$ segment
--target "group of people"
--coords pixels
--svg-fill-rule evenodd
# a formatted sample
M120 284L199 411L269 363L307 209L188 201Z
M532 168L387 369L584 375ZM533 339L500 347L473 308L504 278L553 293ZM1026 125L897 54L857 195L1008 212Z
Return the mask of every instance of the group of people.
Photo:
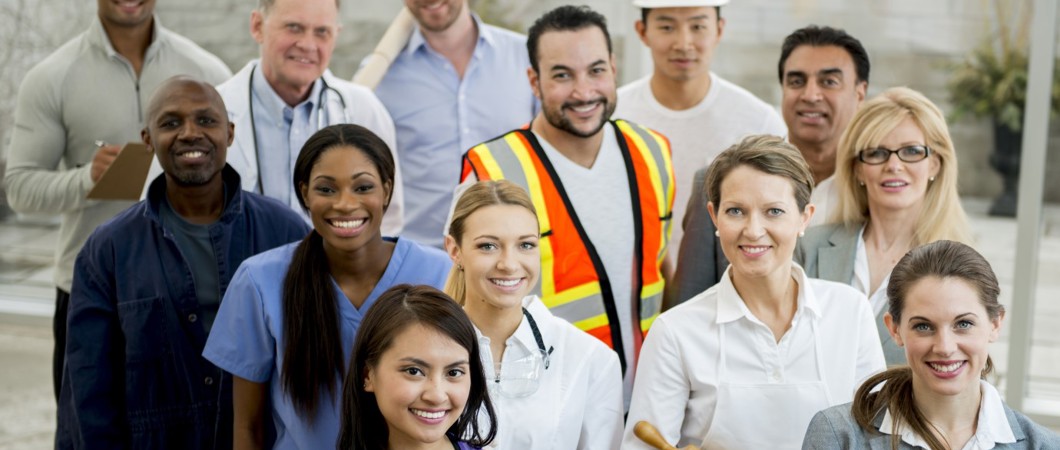
M463 0L404 1L418 25L375 91L337 78L326 69L341 28L335 0L261 0L250 16L250 30L262 53L233 76L221 61L159 25L152 1L100 0L93 26L33 69L22 85L4 183L15 210L63 213L57 259L55 386L58 408L57 448L652 449L637 430L646 421L667 444L715 448L1058 448L1060 438L1007 407L985 377L991 368L987 344L997 339L1004 316L996 276L975 249L957 193L957 156L941 111L920 92L893 87L866 101L870 58L860 42L842 30L809 25L783 41L777 72L784 96L780 112L709 69L724 32L723 0L633 0L643 12L634 29L654 58L653 73L619 89L606 19L587 7L561 6L536 19L526 37L482 23ZM143 141L157 157L144 198L138 203L85 199L127 141Z

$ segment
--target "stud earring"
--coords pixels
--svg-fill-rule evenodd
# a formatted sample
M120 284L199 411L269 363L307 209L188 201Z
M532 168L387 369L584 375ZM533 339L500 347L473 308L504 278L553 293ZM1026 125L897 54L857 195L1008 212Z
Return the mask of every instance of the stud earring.
M930 178L929 176L929 182L934 182L936 178L935 176L931 176Z
M717 229L714 233L714 234L716 237L720 237L720 231L718 230Z
M862 187L866 186L865 185L864 181L858 180L858 185Z
M457 264L457 266L458 270L462 272L464 269L462 265L461 264Z
M800 231L798 235L800 237L804 237L805 235L805 231Z

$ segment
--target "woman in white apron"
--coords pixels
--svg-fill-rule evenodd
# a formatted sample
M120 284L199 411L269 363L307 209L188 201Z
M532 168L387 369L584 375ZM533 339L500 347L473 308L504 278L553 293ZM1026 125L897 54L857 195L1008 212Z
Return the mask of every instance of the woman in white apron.
M853 403L836 406L818 413L812 420L805 437L803 449L893 449L911 450L1060 449L1060 436L1008 407L994 387L984 379L994 368L988 352L989 345L999 337L1005 309L998 301L1000 290L996 276L985 258L967 245L953 241L941 240L911 250L893 268L887 290L888 303L885 323L894 340L905 352L909 365L892 368L867 380L856 393Z
M610 450L618 447L622 431L623 401L621 371L617 355L602 342L552 314L533 292L538 288L541 258L538 243L541 232L534 207L526 191L504 180L479 182L467 189L456 204L445 241L446 249L454 264L445 291L462 305L475 326L497 422L497 435L490 447L507 450L595 449Z
M730 265L719 284L661 315L651 327L642 349L622 448L650 448L633 435L633 425L642 420L655 426L666 441L681 446L691 444L707 449L799 449L808 423L817 411L849 401L859 383L885 366L871 311L863 294L843 284L807 278L801 267L791 261L796 243L808 224L814 208L808 203L813 184L812 175L800 152L777 136L750 136L717 156L707 174L708 210L718 230L717 235Z

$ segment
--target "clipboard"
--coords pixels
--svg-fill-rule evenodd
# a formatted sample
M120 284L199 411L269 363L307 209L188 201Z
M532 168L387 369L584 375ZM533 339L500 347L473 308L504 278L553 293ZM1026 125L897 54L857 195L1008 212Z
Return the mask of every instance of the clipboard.
M103 174L99 180L87 194L87 199L110 200L139 200L153 159L153 152L146 144L130 142L122 148L114 161Z

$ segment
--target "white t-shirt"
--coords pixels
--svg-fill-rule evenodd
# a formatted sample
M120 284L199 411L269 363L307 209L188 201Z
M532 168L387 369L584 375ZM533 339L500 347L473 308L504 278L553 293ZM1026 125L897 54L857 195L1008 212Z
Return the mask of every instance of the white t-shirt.
M816 185L811 194L810 203L815 204L815 212L810 221L809 226L814 226L824 224L830 222L830 217L828 217L838 205L838 192L835 187L834 181L836 177L830 176Z
M498 433L489 448L539 450L564 449L615 449L621 440L623 415L621 373L618 356L603 343L567 322L554 316L535 295L523 299L523 306L533 318L540 332L546 353L551 348L548 368L540 371L536 392L524 397L504 395L503 389L495 388L494 362L490 350L490 339L476 329L481 351L481 359L488 375L487 383L491 386L490 398L497 418ZM511 363L540 350L528 320L524 317L513 335L507 339L501 365L502 375L508 367L516 367L512 375L519 375L520 369Z
M650 75L630 83L619 89L617 106L613 118L626 119L659 132L670 140L676 188L672 223L681 224L687 207L696 171L710 164L718 154L748 135L764 133L787 137L786 125L774 108L744 89L716 75L711 72L711 87L702 101L690 109L678 111L666 108L656 100L651 90ZM682 227L674 226L670 245L672 249L680 248L680 241L683 235Z
M633 333L633 307L632 276L634 268L634 220L627 171L613 126L607 123L603 128L604 135L598 155L591 168L586 168L572 161L557 150L539 134L535 134L561 181L578 218L601 260L610 283L621 329L624 354L627 370L624 379L624 404L628 405L633 383L634 364Z
M817 337L820 341L823 375L832 405L850 402L856 390L866 378L885 369L885 362L873 316L864 297L848 285L806 277L802 268L793 263L792 276L799 284L797 309L789 328L778 343L770 329L749 311L730 280L730 267L717 285L664 313L655 321L644 343L622 445L623 449L651 449L633 434L633 426L642 419L654 424L668 443L699 445L710 429L716 413L719 387L722 381L739 380L746 383L793 384L819 380L812 323L816 322ZM763 425L773 420L810 422L812 417L769 417L774 404L748 404L741 406L761 411ZM726 350L729 380L719 380L719 328L726 325Z

